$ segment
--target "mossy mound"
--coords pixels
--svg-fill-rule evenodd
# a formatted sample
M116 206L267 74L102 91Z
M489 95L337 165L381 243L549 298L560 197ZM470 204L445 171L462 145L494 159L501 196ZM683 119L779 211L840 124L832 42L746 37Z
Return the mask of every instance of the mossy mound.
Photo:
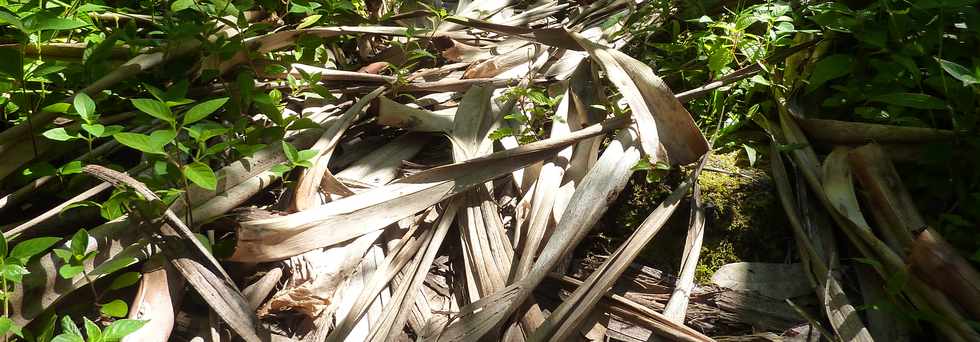
M773 184L764 166L749 167L740 155L740 150L712 156L699 179L707 217L705 236L696 276L698 282L706 282L713 272L724 264L741 261L781 262L787 259L794 247L784 214L776 196ZM671 188L668 184L676 184L687 173L673 172L660 182L648 183L643 172L637 172L619 198L590 236L585 248L589 254L605 255L612 251L629 236L670 192ZM637 261L671 273L677 273L686 238L690 203L685 200L655 239L647 246Z

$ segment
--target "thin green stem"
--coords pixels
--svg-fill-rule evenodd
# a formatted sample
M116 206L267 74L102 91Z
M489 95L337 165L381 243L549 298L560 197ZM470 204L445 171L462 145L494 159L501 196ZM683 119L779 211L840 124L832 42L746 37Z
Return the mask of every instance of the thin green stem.
M8 286L7 281L5 277L0 276L0 286L2 286L3 304L3 317L9 318L9 301L8 296L9 298ZM8 338L6 334L4 334L3 339L4 342L8 342Z
M185 203L185 216L186 222L188 226L192 226L194 223L193 219L192 208L189 190L189 183L186 177L183 172L183 165L175 158L167 154L167 159L177 167L181 171L180 178L183 187L184 193L182 197Z
M93 295L94 300L97 304L100 301L101 297L95 287L93 279L89 276L87 271L86 273L83 268L82 274L84 278L87 282L90 289ZM81 266L84 267L84 264Z

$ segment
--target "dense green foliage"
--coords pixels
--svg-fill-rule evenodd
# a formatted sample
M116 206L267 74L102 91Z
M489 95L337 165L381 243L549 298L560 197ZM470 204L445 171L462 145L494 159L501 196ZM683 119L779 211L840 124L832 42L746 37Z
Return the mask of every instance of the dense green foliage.
M773 89L783 92L791 105L808 117L954 130L959 137L953 142L905 147L921 156L915 162L899 164L901 174L930 223L938 228L956 245L980 262L980 236L975 229L980 221L980 176L975 171L980 165L980 140L977 136L980 113L980 56L980 11L972 0L882 0L872 1L802 2L769 2L753 5L748 2L685 1L678 14L660 19L657 14L672 12L671 4L655 5L633 17L629 32L636 37L628 48L631 54L652 63L675 90L690 89L734 71L759 63L764 71L687 105L702 129L720 151L744 150L745 167L763 157L768 139L752 120L752 116L776 117L778 101ZM772 55L791 46L817 39L821 40L811 54L801 53L786 60L765 60ZM794 88L794 77L803 77L804 84ZM664 22L660 25L648 25L650 19Z

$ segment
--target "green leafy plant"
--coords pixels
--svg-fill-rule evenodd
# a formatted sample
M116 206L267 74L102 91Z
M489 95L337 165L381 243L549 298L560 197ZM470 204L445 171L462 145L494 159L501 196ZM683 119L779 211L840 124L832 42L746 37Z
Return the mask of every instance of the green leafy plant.
M647 183L656 183L663 179L667 175L671 168L670 165L662 161L652 162L648 159L645 158L638 161L632 168L635 171L645 171L645 179Z
M54 250L55 255L62 260L63 264L58 270L59 276L65 279L72 279L80 275L84 277L91 290L96 303L100 302L104 294L96 290L93 280L85 269L85 262L92 259L98 254L98 250L88 251L90 237L86 229L80 229L71 238L68 249L58 248ZM106 303L97 304L101 313L107 317L119 318L128 315L128 303L119 299L114 299ZM140 279L140 274L136 272L127 272L116 277L109 286L108 291L117 290L134 285Z
M308 168L313 166L310 160L316 155L317 151L310 149L299 151L293 145L287 142L283 141L282 147L288 162L274 166L270 171L281 175L297 167L304 167Z
M22 337L21 327L17 326L8 316L10 285L22 283L24 275L29 274L29 270L25 267L30 259L39 254L45 251L62 239L54 237L42 237L26 240L19 243L12 248L8 250L8 244L6 238L0 234L0 296L2 296L3 311L3 315L0 319L0 335L5 335L10 332Z
M98 250L88 251L90 237L86 229L79 229L72 237L69 243L69 249L58 248L54 250L55 255L61 259L64 264L58 268L58 272L61 277L65 279L71 279L81 274L89 283L92 286L93 294L95 293L94 285L85 270L84 263L93 258L98 254Z
M501 99L515 101L515 111L503 117L512 125L499 128L489 134L489 139L496 140L509 136L515 136L519 142L523 144L535 141L544 138L551 122L556 119L553 113L562 97L549 97L543 89L532 87L510 87Z
M42 134L49 139L59 141L85 140L87 144L90 152L92 150L93 142L97 139L111 136L122 131L125 127L118 125L105 126L98 121L100 115L96 111L96 104L91 97L84 93L78 93L75 97L71 109L73 110L72 114L81 119L80 129L60 127L49 129ZM50 112L67 113L68 105L63 103L60 103L47 106L44 110Z
M179 169L182 182L186 186L188 180L205 189L214 190L217 184L217 178L206 161L218 151L208 151L206 144L208 140L226 133L228 129L219 125L199 122L206 118L222 107L229 98L218 98L199 103L187 109L180 115L175 114L171 107L185 103L182 91L175 94L162 93L158 90L151 92L157 99L138 98L132 100L132 105L141 112L160 120L169 125L169 129L156 130L148 134L125 132L114 133L113 137L120 143L144 153L157 162L167 162ZM180 130L186 130L189 138L182 141L177 139ZM166 168L158 166L154 170L166 170ZM190 158L190 162L184 162L186 156Z
M62 333L54 337L51 341L54 342L117 342L122 340L126 336L136 331L149 321L143 320L121 319L113 322L103 330L98 325L86 318L83 318L85 331L83 336L82 331L70 317L66 316L61 319Z

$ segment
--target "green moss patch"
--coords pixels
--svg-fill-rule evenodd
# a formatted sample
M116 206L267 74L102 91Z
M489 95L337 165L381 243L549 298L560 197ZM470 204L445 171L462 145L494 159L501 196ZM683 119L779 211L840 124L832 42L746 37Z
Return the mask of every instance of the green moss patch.
M776 196L771 179L764 169L748 167L740 156L740 150L713 156L699 179L707 217L705 236L696 276L698 282L706 282L713 272L724 264L741 261L783 262L794 248L784 214ZM643 221L669 193L672 188L667 184L677 184L684 175L679 172L673 172L661 183L648 183L643 172L637 172L618 199L583 246L586 254L603 255L615 250ZM677 273L686 238L690 205L686 199L662 230L644 250L637 262L649 265L671 273Z

